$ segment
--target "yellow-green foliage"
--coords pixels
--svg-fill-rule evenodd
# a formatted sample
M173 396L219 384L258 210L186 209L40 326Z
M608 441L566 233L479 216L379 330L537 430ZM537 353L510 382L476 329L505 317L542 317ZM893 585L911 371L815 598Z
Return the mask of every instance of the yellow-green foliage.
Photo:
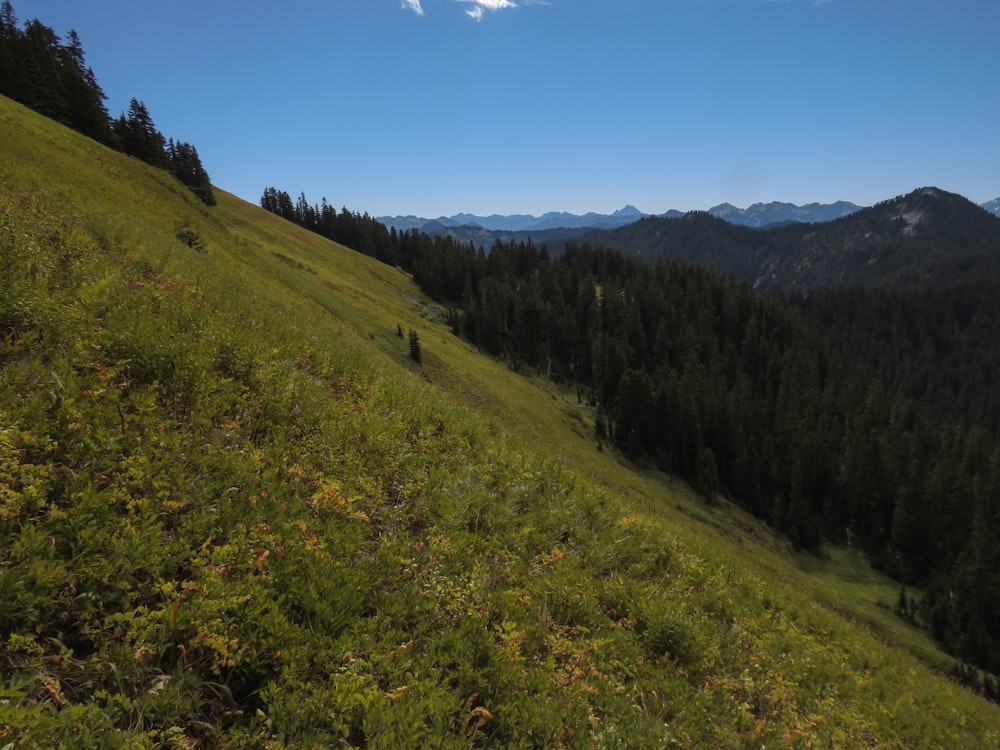
M1000 739L1000 711L929 669L932 648L914 631L907 649L886 642L905 629L827 569L808 575L768 532L724 505L706 507L660 477L645 475L594 449L588 416L556 390L507 371L454 339L405 275L299 230L218 190L219 206L209 210L170 178L0 100L0 638L0 746L54 747L474 747L994 747ZM412 363L396 327L419 330L424 363Z

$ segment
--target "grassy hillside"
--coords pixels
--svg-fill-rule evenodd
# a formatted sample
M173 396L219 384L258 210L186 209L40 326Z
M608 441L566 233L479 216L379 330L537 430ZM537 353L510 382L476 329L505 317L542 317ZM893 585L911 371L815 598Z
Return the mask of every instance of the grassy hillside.
M899 590L846 551L820 559L798 556L757 522L725 504L709 505L669 479L595 450L590 415L572 395L485 358L454 337L406 275L303 231L217 189L218 207L208 208L172 179L0 99L0 642L0 746L75 747L691 747L977 747L1000 743L1000 710L940 675L951 664L921 634L890 613ZM424 364L413 363L396 327L419 332Z

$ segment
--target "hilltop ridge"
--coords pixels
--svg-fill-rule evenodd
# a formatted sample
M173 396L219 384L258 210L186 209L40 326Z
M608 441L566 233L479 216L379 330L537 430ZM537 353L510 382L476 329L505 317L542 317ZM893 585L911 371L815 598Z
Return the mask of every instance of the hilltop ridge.
M1000 219L962 196L927 186L827 222L816 224L788 224L763 231L725 223L707 213L694 212L680 219L648 218L615 230L586 233L570 241L612 247L647 260L682 260L740 276L761 290L801 291L840 284L900 287L924 284L931 280L940 285L955 285L968 281L1000 278Z

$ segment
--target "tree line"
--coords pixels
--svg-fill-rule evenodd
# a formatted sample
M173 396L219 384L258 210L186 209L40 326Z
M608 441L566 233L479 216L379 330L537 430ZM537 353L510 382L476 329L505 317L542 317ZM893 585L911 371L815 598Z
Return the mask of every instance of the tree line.
M310 204L303 192L294 202L287 192L268 186L262 193L260 205L267 210L320 235L391 265L399 265L399 238L394 228L389 231L383 224L367 214L358 214L350 211L345 207L338 212L324 197L319 204Z
M709 498L725 496L784 533L797 547L816 551L824 540L863 551L876 567L925 592L916 607L906 607L907 618L922 623L954 656L995 674L1000 673L1000 449L995 396L983 366L1000 356L985 332L995 330L1000 308L985 291L895 295L859 289L829 290L813 298L786 299L755 292L746 282L678 261L648 264L617 251L569 244L557 258L529 242L495 243L489 251L414 230L395 233L366 216L310 204L269 188L261 201L265 208L409 272L424 291L446 306L453 331L495 357L577 386L579 395L597 411L595 441L684 478ZM988 349L981 363L973 353L978 344Z
M166 138L156 127L145 105L133 97L127 112L114 119L109 116L105 103L107 98L91 68L87 66L81 41L75 31L70 31L65 42L49 27L34 18L19 26L12 4L6 0L0 6L0 93L103 144L170 172L208 206L216 204L209 177L194 145Z

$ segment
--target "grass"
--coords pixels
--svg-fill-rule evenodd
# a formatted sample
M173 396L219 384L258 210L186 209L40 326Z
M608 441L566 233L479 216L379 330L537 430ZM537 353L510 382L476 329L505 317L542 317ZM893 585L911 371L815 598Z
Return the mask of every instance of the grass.
M950 663L923 634L891 613L899 589L850 552L832 549L822 559L799 554L762 524L721 499L710 504L671 478L596 449L591 414L568 389L483 356L455 337L405 274L311 235L216 188L218 206L209 210L169 178L0 99L0 259L6 271L0 293L0 745L135 747L416 747L994 747L1000 740L1000 710L941 675ZM396 326L419 333L424 363L414 364ZM200 239L204 253L177 237L179 223Z

